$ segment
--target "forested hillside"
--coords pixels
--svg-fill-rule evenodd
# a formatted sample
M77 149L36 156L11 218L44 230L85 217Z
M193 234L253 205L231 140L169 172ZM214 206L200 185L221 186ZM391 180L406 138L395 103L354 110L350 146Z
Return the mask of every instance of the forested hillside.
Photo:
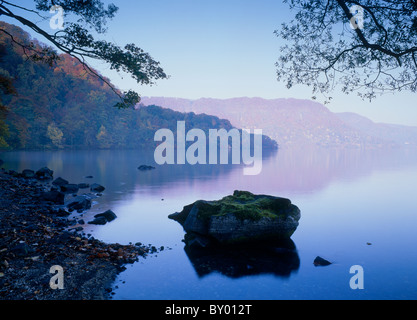
M67 55L60 55L60 59L51 66L43 62L38 62L28 59L28 52L16 45L8 34L0 31L0 59L1 93L1 102L6 108L0 114L0 149L48 149L71 148L135 148L156 146L153 140L156 130L163 128L175 129L177 120L185 120L188 128L196 127L205 130L212 128L232 128L230 122L213 116L190 113L182 113L155 106L144 107L136 109L118 109L113 107L119 99L104 81L87 73L78 61ZM13 35L13 39L26 44L28 48L40 48L45 46L29 36L26 32L15 26L0 21L0 28ZM11 83L16 94L4 87ZM263 139L265 143L275 145L272 141Z

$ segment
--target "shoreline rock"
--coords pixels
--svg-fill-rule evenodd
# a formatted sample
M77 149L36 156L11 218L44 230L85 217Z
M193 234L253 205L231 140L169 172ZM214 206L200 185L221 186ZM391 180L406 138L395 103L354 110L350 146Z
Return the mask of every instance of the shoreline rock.
M90 184L90 189L93 193L94 192L100 193L103 192L105 189L106 188L96 183L95 183L91 185Z
M175 220L181 224L187 233L194 234L199 238L198 243L203 244L209 240L210 243L214 242L218 244L234 244L272 239L289 239L298 227L300 216L300 211L298 207L292 204L289 199L265 195L255 195L246 191L235 191L233 195L225 197L217 201L209 201L199 200L194 203L184 207L183 211L169 215L169 218ZM202 241L202 237L208 238Z
M29 169L26 169L22 171L22 176L25 178L33 178L35 177L35 173L34 171Z
M68 204L67 205L68 210L71 212L75 210L80 213L87 210L91 208L92 204L92 201L85 195L81 195L83 196L78 196L70 200Z
M42 167L44 168L39 169L35 174L38 180L49 180L53 179L53 174L54 172L48 168L46 167Z
M43 199L46 201L61 205L63 205L65 200L65 194L59 191L55 190L51 190L51 191L46 192L41 195L42 199Z
M54 185L60 187L68 184L70 183L66 180L60 177L56 179L51 183Z
M60 187L61 191L62 192L66 194L77 194L79 190L78 184L65 184Z
M111 210L107 210L106 212L99 214L95 215L94 217L95 219L87 223L89 224L100 225L104 225L116 219L117 218L116 214L112 211Z

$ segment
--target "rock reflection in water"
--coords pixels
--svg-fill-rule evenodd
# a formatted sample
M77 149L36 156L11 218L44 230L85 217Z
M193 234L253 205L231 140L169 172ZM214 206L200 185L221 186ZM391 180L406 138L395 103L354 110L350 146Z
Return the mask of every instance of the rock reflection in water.
M282 277L288 277L294 272L298 270L300 265L300 260L294 242L290 239L273 242L250 244L236 246L218 247L211 247L205 248L186 245L184 249L198 276L203 277L213 272L217 272L231 278L239 278L244 276L248 276L264 274L271 274Z

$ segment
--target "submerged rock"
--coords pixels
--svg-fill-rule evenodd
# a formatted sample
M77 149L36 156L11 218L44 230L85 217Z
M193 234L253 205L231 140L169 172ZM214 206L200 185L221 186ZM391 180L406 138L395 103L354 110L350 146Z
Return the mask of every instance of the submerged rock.
M143 171L147 171L156 169L155 167L146 165L142 165L138 167L138 170Z
M314 261L313 264L316 266L327 266L332 264L332 263L323 258L319 256L317 256Z
M225 197L217 201L209 201L199 200L194 203L184 207L183 211L170 215L169 218L178 221L184 228L187 233L194 233L208 238L222 244L232 244L271 239L289 239L298 226L300 217L300 211L298 207L292 204L290 200L283 198L266 195L255 195L249 192L243 191L235 191L233 195Z
M95 183L90 186L90 190L93 192L98 192L100 193L104 191L105 189L106 188L96 183Z
M97 225L103 225L107 224L108 221L107 220L105 217L98 217L93 220L89 222L88 223L88 224Z

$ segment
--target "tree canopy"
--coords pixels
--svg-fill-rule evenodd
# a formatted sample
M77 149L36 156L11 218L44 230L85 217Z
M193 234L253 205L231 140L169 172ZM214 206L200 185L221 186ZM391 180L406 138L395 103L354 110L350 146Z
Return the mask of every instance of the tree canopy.
M119 96L120 100L116 105L119 109L136 105L140 99L139 94L133 91L121 92L86 63L88 58L103 60L110 65L110 69L129 73L139 84L152 85L156 80L168 78L161 67L159 62L155 61L150 55L134 44L127 44L122 48L115 44L101 39L96 40L92 34L103 35L106 31L106 24L108 20L113 18L119 9L113 3L106 6L99 0L34 0L34 9L21 6L18 1L0 1L0 16L10 17L40 35L62 53L65 53L78 60L88 72L100 78ZM29 44L21 43L10 34L4 28L0 28L0 32L6 33L18 45L24 50L26 56L33 61L43 61L51 65L59 59L59 54L49 46L40 47ZM46 16L42 14L60 9L66 22L56 29L41 28L36 21L40 18L44 20L51 20L51 15Z
M405 90L416 92L417 88L417 0L364 0L354 1L332 0L284 0L295 13L295 18L288 23L283 23L280 29L275 31L276 35L286 41L277 63L277 76L279 81L284 81L289 88L296 84L304 84L312 87L313 94L321 93L325 95L327 102L332 98L327 96L338 86L345 93L357 92L360 97L371 100L381 93Z

